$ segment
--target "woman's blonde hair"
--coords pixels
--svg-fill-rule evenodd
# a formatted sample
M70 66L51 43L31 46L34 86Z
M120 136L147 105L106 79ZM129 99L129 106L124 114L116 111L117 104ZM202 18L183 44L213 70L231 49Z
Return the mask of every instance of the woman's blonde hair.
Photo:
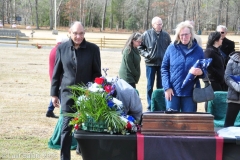
M191 35L190 42L188 44L188 48L190 48L192 46L194 38L194 30L192 25L187 22L182 22L178 24L175 30L175 34L173 38L173 41L178 44L181 42L180 39L180 31L185 28L189 28Z

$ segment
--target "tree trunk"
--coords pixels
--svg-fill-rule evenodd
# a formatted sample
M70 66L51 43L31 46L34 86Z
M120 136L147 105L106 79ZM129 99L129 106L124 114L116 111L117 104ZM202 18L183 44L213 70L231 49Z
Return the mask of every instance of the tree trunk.
M31 23L32 27L34 25L33 18L33 11L32 6L33 8L31 1L32 0L29 0L30 10Z
M54 13L53 15L54 11L53 12L54 8L53 10L54 6L54 2L53 1L55 0L49 0L50 4L49 18L50 22L50 30L53 30L53 19L54 15L53 17Z
M179 8L178 7L178 0L176 2L175 14L174 17L174 30L176 28L176 24L178 19L178 16L177 18Z
M149 16L149 12L150 4L150 0L148 0L147 3L146 17L146 20L144 29L147 30L148 28L149 20L148 22Z
M228 14L229 4L229 0L226 0L226 13L225 18L226 26L228 26Z
M174 2L172 7L173 8L171 13L170 11L170 25L171 33L174 34L173 30L174 28L173 24L175 11L176 5L177 0L174 0Z
M182 7L184 7L183 14L183 21L187 20L186 19L187 12L189 0L184 1L186 0L182 0L182 2L184 6Z
M57 11L56 15L57 13L56 17L56 21L57 27L60 23L60 8L62 5L63 0L60 0L58 7L57 5L57 9L56 13Z
M111 7L110 20L110 28L112 31L113 27L113 0L111 0Z
M90 25L91 29L93 26L94 14L93 16L92 11L95 5L95 2L93 0L92 5L91 13L90 20Z
M70 0L69 9L69 26L70 26L72 22L73 24L73 19L72 12L71 7L72 9L72 0Z
M36 14L36 29L39 29L38 16L38 0L35 0L35 4Z
M124 22L124 9L122 9L122 14L121 18L122 16L121 21L121 28L124 29L125 28L124 25L125 25Z
M198 10L197 15L198 19L197 17L197 22L198 22L195 26L197 25L197 30L199 33L200 35L201 30L200 26L201 22L200 19L201 21L201 16L200 18L201 13L200 9L202 8L200 8L201 4L201 0L198 0L197 3L197 8Z
M107 0L105 0L104 9L103 10L102 21L102 25L101 30L104 31L105 29L104 25L105 23L106 14Z
M5 15L4 17L5 13L5 0L3 0L2 3L2 23L4 27L5 21L5 17L4 19Z
M222 17L221 12L222 14L222 6L223 0L220 0L218 13L217 24L218 25L222 23L221 19Z

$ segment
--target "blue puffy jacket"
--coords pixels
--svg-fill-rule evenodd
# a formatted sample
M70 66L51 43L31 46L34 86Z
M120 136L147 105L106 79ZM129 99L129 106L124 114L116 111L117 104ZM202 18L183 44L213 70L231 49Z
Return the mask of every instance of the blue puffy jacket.
M186 87L182 88L181 87L185 78L187 75L191 67L195 64L198 59L204 59L204 55L203 50L197 43L194 39L193 46L189 49L187 49L187 46L180 43L179 44L175 43L171 43L168 47L165 53L162 64L161 70L162 80L162 84L165 91L170 88L172 88L175 96L192 96L194 85L195 83L199 82L198 78L195 78L195 80L190 82ZM187 50L186 54L183 50Z

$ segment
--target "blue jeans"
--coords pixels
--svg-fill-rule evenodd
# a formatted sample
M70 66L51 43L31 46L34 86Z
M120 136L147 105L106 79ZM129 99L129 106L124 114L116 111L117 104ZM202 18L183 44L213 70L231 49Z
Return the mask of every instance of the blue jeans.
M166 109L171 108L171 109L183 112L196 112L197 110L197 103L194 102L192 97L188 96L189 97L184 97L172 96L172 100L170 101L166 100Z
M151 98L153 90L153 89L155 78L156 75L156 88L158 89L162 88L161 70L161 66L146 66L146 70L147 86L147 100L148 104L147 109L150 110L151 108Z
M50 98L50 102L48 107L48 111L53 111L55 107L54 106L51 99Z

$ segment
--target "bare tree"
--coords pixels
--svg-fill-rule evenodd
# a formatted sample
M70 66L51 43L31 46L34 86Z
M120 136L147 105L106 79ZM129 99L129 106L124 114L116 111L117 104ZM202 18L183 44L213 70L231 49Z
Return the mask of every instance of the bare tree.
M2 0L1 3L1 9L2 7L1 11L2 21L3 27L5 23L5 16L4 18L5 12L5 1L7 0Z
M222 11L222 6L223 0L220 0L218 12L217 25L221 24L222 23L221 19L222 17L222 13L221 15Z
M35 4L36 18L36 29L39 29L39 26L38 19L39 21L38 16L38 0L35 0Z
M149 15L150 1L151 0L147 0L147 4L146 15L146 19L144 29L147 30L148 28L149 20L148 22Z
M174 0L173 4L172 5L171 11L169 15L170 21L169 20L170 26L170 30L171 28L172 33L175 33L173 32L174 24L174 17L176 8L177 0Z
M88 17L88 25L91 27L93 27L93 17L92 14L94 13L92 13L94 6L95 3L94 0L91 0L90 3L90 5Z
M54 0L49 0L50 4L49 16L50 26L51 31L53 28L53 26L54 22L53 24L54 20L53 21L54 17L53 19L54 15Z
M186 19L187 11L189 2L191 1L188 0L182 0L183 6L183 21L187 20Z
M56 11L57 9L56 14L57 14L56 17L57 25L61 24L60 23L60 13L61 9L60 9L63 4L64 0L60 0L59 4L57 6Z
M111 0L111 5L110 18L109 27L112 31L113 27L113 13L114 15L113 10L113 0Z
M228 25L228 12L229 4L229 0L226 0L226 8L225 21L227 27Z
M235 13L233 17L234 19L234 23L233 26L235 27L233 27L235 31L235 34L239 34L240 32L240 15L239 17L240 13L240 4L239 0L234 0L234 4L235 8L234 11L235 9Z
M200 26L201 22L201 15L200 17L201 13L201 9L200 11L201 7L200 9L201 4L201 0L197 0L197 12L198 10L197 15L197 24L195 24L197 27L197 31L200 32L201 30ZM199 34L200 34L200 33L199 32Z
M102 25L101 29L102 31L105 30L104 24L105 24L106 13L107 1L108 0L105 0L103 12L102 19Z

